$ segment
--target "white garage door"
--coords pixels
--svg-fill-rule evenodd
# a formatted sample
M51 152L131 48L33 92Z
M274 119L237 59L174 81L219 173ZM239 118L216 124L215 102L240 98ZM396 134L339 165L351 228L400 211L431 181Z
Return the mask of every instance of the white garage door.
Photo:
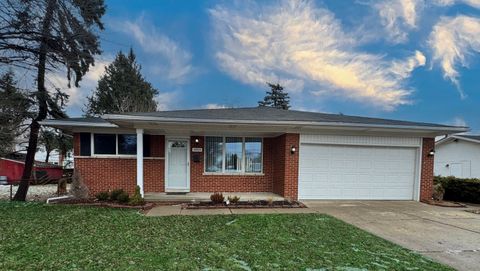
M397 147L349 146L339 145L302 144L300 149L299 176L299 199L343 199L412 200L414 193L416 154L416 148Z

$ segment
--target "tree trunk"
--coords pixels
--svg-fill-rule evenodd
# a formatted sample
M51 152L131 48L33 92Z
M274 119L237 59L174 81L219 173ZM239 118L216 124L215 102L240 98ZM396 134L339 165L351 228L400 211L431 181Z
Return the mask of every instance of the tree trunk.
M37 147L40 125L38 122L43 120L46 118L48 109L47 101L48 95L45 85L45 77L46 63L48 48L48 39L50 35L50 31L53 17L53 12L56 4L56 0L48 0L45 16L42 25L42 35L39 47L37 78L37 91L36 98L38 102L39 109L37 117L33 120L30 126L29 145L28 145L24 168L21 181L13 200L18 201L25 201L27 194L32 171L34 163L34 159Z
M45 163L48 163L49 161L50 153L51 151L47 149L46 150L46 154Z

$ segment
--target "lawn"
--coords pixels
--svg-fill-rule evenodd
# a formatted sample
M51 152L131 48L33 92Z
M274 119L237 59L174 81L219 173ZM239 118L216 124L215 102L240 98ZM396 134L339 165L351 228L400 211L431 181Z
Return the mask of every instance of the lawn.
M315 214L275 215L182 216L162 217L144 217L135 211L103 208L47 205L36 203L18 203L0 202L0 270L216 270L220 269L231 270L453 270L329 216Z

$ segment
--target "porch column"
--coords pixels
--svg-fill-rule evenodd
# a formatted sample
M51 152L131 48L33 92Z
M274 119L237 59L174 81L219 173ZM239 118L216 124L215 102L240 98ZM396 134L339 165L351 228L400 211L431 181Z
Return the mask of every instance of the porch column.
M143 198L144 194L144 187L143 160L143 129L136 129L137 137L137 184L140 188L140 192Z

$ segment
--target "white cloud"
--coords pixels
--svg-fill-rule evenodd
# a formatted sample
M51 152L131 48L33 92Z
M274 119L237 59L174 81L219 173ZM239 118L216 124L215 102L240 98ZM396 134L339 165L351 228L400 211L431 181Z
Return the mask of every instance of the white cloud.
M228 108L228 106L222 104L210 103L208 104L205 105L201 107L203 108L208 109L219 109Z
M386 33L391 41L397 43L407 42L408 38L408 32L418 27L419 13L423 10L425 5L423 0L384 0L386 1L377 2L374 6L378 12L381 20L381 24L386 28Z
M160 92L155 98L156 103L157 101L157 111L161 111L175 109L175 105L178 104L177 102L179 98L179 92L175 91L171 92Z
M85 105L87 96L96 88L98 81L103 74L106 66L112 62L111 57L107 57L103 59L95 61L95 66L91 66L89 70L83 77L79 84L79 87L75 87L72 81L70 89L68 86L68 81L66 77L66 73L62 72L63 73L58 72L51 74L47 74L47 82L48 86L52 89L56 88L60 88L64 92L69 95L69 100L67 106L69 108L75 108L80 110Z
M429 39L428 43L433 53L433 61L440 64L445 77L455 84L461 96L465 96L460 86L459 77L458 66L468 67L468 61L472 54L480 52L480 19L461 15L456 17L443 17L434 27Z
M114 27L120 31L130 35L138 42L144 51L155 56L158 61L153 69L153 72L161 76L165 76L165 78L179 84L186 82L190 75L196 69L191 65L192 58L192 54L188 51L180 46L180 44L167 36L159 32L156 27L146 22L142 16L135 21L126 21L114 24Z
M455 4L462 3L476 8L480 8L480 0L434 0L433 2L438 5L441 6L451 6Z
M234 9L218 6L210 10L215 30L218 47L216 57L221 68L233 77L245 83L261 86L267 81L280 82L291 93L300 92L305 88L323 89L320 91L311 91L312 95L326 96L340 96L375 105L388 110L394 109L396 106L409 103L408 96L412 90L404 86L405 82L414 68L426 64L422 53L418 52L413 56L402 60L387 60L384 56L366 53L356 48L360 39L344 31L339 21L328 10L316 7L310 2L293 1L275 5L257 7L250 9L238 7Z

